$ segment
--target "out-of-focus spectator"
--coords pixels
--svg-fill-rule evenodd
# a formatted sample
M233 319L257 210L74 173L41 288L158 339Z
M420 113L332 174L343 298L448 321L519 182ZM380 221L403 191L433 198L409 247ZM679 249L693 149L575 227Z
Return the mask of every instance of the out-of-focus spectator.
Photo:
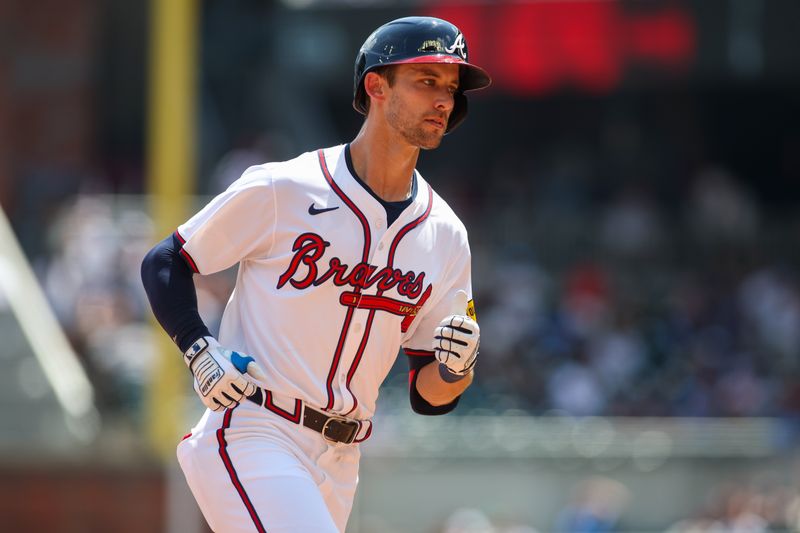
M760 214L755 199L734 178L728 171L717 167L707 167L700 171L693 182L689 198L688 214L691 230L703 242L740 243L751 241L760 227Z
M463 507L455 510L448 516L441 530L441 533L539 533L536 529L528 525L516 523L506 524L494 523L500 520L493 521L488 514L479 508Z
M582 416L597 415L603 412L607 402L607 396L597 375L588 364L583 354L578 352L573 360L559 365L550 375L547 384L548 398L553 408L564 411L576 416Z
M605 533L618 531L618 523L630 500L630 491L625 485L615 480L604 477L592 477L583 480L574 488L572 496L569 502L557 515L554 531L561 533Z
M481 509L464 507L455 510L447 519L442 529L442 533L497 533L488 516Z
M614 201L605 209L599 230L599 236L603 245L607 250L620 254L630 256L638 256L656 250L662 245L663 233L661 222L654 203L645 189L641 187L631 187L622 191Z
M738 293L740 311L752 328L752 332L758 337L759 344L776 356L781 366L787 370L797 370L800 366L800 360L797 356L800 343L800 294L796 285L786 271L768 267L752 273L742 281Z

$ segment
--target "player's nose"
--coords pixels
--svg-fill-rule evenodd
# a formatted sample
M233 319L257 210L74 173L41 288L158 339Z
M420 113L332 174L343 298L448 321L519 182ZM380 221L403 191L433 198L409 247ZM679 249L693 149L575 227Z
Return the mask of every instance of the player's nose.
M436 109L442 112L449 114L452 110L454 106L454 95L447 90L445 90L437 94L437 97L435 101L435 105Z

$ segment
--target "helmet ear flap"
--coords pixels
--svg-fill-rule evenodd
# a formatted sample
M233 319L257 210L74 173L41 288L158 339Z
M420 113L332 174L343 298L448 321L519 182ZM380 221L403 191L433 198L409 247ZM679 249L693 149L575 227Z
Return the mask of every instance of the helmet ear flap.
M461 90L454 95L454 106L448 121L448 126L444 134L446 134L451 132L465 120L467 114L468 108L467 98Z
M365 115L367 111L366 100L366 96L363 85L363 79L365 74L367 59L365 51L360 51L356 59L354 71L355 71L354 82L354 96L353 105L354 109L360 113Z

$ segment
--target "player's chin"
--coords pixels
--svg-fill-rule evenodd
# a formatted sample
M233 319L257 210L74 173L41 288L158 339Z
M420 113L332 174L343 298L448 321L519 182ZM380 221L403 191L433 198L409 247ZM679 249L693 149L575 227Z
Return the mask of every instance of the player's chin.
M442 129L442 131L428 132L424 132L417 136L417 146L422 149L429 150L437 148L441 144L443 137L444 133Z
M420 149L425 150L430 150L438 148L441 143L441 138L437 139L437 140L418 145Z

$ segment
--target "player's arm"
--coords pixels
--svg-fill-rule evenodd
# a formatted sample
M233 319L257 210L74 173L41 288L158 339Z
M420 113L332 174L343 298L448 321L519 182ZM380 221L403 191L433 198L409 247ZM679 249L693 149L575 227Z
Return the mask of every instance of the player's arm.
M443 373L448 371L442 368L442 364L435 360L422 367L419 371L416 381L416 389L422 398L430 405L436 407L445 406L450 404L460 397L473 381L474 372L471 370L460 379L453 381L448 381L447 376L443 377Z
M172 234L153 247L144 258L141 267L142 282L153 312L158 322L184 354L198 338L211 335L199 314L196 293L192 270L180 254L182 244L177 235Z
M460 394L466 387L471 378L467 378L461 386L462 390L458 392L456 388L451 388L438 377L439 363L436 359L433 351L427 350L417 350L405 348L404 351L408 359L409 369L409 398L412 409L415 413L425 415L440 415L448 413L455 409L459 402ZM443 383L437 383L438 379Z
M228 406L255 392L255 384L243 375L248 374L263 380L263 372L250 357L222 348L212 336L199 314L192 270L180 254L182 244L177 235L173 234L156 245L143 259L141 270L142 281L154 314L158 321L184 354L184 360L194 377L194 388L205 405L214 411Z
M480 332L477 322L469 316L467 292L458 290L451 306L451 314L445 317L435 329L432 350L405 350L410 366L410 397L412 408L420 414L434 415L447 413L455 408L461 395L471 385L474 375L473 369L477 357L480 338Z

